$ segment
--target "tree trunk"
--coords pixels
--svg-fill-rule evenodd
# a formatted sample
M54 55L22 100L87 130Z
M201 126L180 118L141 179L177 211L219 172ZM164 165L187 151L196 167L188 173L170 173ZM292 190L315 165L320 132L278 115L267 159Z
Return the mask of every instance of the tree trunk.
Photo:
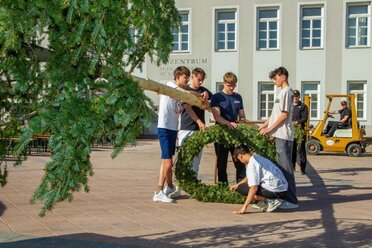
M160 94L166 95L170 97L200 108L202 109L206 109L208 107L206 103L204 103L201 99L196 96L178 90L162 84L154 81L150 79L145 79L131 75L131 76L134 80L138 81L139 84L143 89L151 91L156 92Z

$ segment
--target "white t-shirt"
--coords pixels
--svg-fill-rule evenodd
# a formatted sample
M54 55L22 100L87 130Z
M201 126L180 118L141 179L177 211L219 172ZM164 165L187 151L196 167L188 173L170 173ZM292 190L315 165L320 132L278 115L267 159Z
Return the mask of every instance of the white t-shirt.
M269 191L274 192L283 192L288 190L288 184L281 170L274 164L269 160L261 156L257 155L253 155L250 159L246 169L246 173L248 181L248 186L250 187L255 185L259 185Z
M279 117L283 111L289 113L288 118L278 127L274 131L270 133L271 136L282 139L287 140L294 141L294 130L292 122L293 102L293 95L292 88L288 87L281 89L275 100L272 112L270 116L269 121L268 127L270 127Z
M162 128L172 130L178 131L179 121L179 117L182 112L183 112L184 108L184 107L181 101L174 99L164 95L160 95L159 109L158 118L158 128ZM167 86L174 88L178 88L179 86L174 82L167 82Z

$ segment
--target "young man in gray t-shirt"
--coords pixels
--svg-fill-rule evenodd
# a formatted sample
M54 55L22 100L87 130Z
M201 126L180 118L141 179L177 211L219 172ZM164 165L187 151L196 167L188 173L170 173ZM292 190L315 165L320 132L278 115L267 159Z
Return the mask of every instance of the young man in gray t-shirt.
M296 194L296 187L292 163L292 155L294 135L294 130L292 122L293 102L293 92L288 82L288 72L284 67L280 67L270 72L269 76L276 86L281 89L275 100L272 112L269 118L260 128L260 134L275 137L275 141L279 165L280 165L285 176L288 182L288 193L283 203L280 208L292 209L293 208L298 208L298 200Z

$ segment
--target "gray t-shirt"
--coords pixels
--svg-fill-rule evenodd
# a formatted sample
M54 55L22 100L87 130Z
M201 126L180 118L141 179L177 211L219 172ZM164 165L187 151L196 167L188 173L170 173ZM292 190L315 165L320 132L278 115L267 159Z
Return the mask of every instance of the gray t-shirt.
M250 187L255 185L259 185L269 191L274 192L282 192L287 191L288 185L287 181L284 176L281 170L274 164L269 160L263 157L258 155L253 155L250 159L246 169L246 173L248 181L248 186Z
M294 139L294 130L292 121L293 103L293 95L292 88L288 87L281 89L275 100L272 112L270 116L269 121L268 127L272 126L274 122L278 119L282 112L288 112L289 114L288 118L278 127L269 134L270 135L277 138L293 141Z

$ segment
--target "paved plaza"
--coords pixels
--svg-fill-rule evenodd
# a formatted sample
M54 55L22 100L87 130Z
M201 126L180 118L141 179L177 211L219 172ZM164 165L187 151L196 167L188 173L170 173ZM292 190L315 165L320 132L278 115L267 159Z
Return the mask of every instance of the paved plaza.
M160 149L157 140L139 140L137 146L128 147L114 161L110 157L112 150L108 148L95 148L92 157L95 175L89 179L90 193L75 193L73 203L64 202L57 204L55 209L44 217L39 217L40 203L32 205L29 202L32 194L43 176L43 167L50 157L46 156L30 156L21 167L13 167L8 163L9 172L8 183L4 188L0 188L0 247L91 247L227 247L372 247L372 146L367 148L369 152L358 158L349 157L343 154L323 154L316 156L309 156L308 175L303 175L296 170L296 178L300 207L296 211L280 210L270 213L262 213L249 208L249 213L242 215L233 215L232 211L239 209L240 205L228 204L204 203L188 198L185 192L175 204L153 203L152 198L159 174L160 158ZM200 177L205 183L213 182L214 160L213 146L209 145L204 149ZM233 164L229 161L229 180L235 178Z

